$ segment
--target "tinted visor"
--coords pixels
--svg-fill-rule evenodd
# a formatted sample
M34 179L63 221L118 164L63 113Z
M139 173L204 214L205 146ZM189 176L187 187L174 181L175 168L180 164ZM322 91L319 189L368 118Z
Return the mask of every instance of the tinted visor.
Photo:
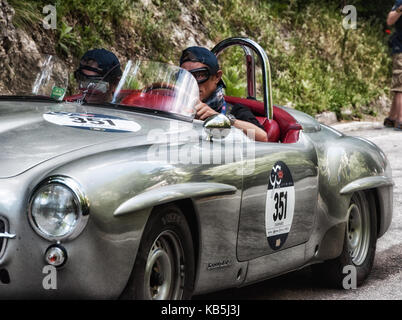
M211 74L210 73L209 69L205 67L201 67L203 68L199 68L190 70L189 71L193 76L196 80L198 84L200 84L206 82L209 78Z

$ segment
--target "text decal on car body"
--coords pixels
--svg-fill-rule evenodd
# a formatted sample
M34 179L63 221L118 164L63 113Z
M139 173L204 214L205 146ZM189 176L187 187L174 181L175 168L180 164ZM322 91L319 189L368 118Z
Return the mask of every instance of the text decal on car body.
M43 115L43 118L47 121L58 125L90 130L108 132L136 132L140 130L141 126L137 123L133 121L117 117L106 115L99 114L81 113L55 112L48 112Z
M274 250L280 249L286 241L292 225L295 203L295 192L293 179L289 169L284 162L278 160L275 164L270 173L268 188L266 201L265 220L266 233L269 246Z

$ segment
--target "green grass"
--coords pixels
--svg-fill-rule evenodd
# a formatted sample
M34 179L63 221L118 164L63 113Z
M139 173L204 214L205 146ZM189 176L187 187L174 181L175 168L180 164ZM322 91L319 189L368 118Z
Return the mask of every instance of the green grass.
M37 2L32 1L16 0L8 0L8 3L14 8L15 14L13 20L13 24L16 28L20 28L27 29L31 26L40 22L43 17L41 13L40 7L39 7Z
M342 26L343 16L335 3L332 5L327 2L302 5L297 1L267 2L259 1L225 0L217 4L213 1L205 1L204 16L210 15L209 36L217 40L236 35L244 35L256 40L264 47L271 61L273 78L273 95L275 104L289 104L298 109L313 115L328 110L336 112L339 118L342 118L342 110L351 109L353 118L360 118L367 114L374 115L377 111L369 107L370 103L381 95L388 95L390 80L390 66L391 60L381 22L377 19L368 19L358 18L358 30L345 30ZM244 71L239 67L235 72L232 67L228 69L230 74L229 91L236 91L239 85L233 81L233 73L239 75L239 81L244 81ZM224 69L242 62L236 52L222 64Z

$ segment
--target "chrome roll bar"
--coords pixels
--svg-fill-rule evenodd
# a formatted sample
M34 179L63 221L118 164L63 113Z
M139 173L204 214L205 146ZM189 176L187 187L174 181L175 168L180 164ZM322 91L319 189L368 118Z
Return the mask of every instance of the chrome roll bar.
M272 87L271 80L271 71L269 59L264 50L260 45L251 39L239 37L233 37L224 40L217 44L211 51L217 56L225 49L231 46L238 45L242 47L244 51L246 59L247 77L247 90L248 98L256 98L255 64L253 52L259 57L262 69L263 87L264 108L267 119L273 119L273 113Z

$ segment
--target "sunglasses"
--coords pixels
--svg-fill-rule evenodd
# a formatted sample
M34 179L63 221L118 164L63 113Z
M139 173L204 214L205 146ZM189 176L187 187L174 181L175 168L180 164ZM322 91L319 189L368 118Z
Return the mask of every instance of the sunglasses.
M193 76L196 80L198 84L201 84L205 82L210 78L211 74L208 68L204 67L200 68L194 69L191 70L188 70Z

